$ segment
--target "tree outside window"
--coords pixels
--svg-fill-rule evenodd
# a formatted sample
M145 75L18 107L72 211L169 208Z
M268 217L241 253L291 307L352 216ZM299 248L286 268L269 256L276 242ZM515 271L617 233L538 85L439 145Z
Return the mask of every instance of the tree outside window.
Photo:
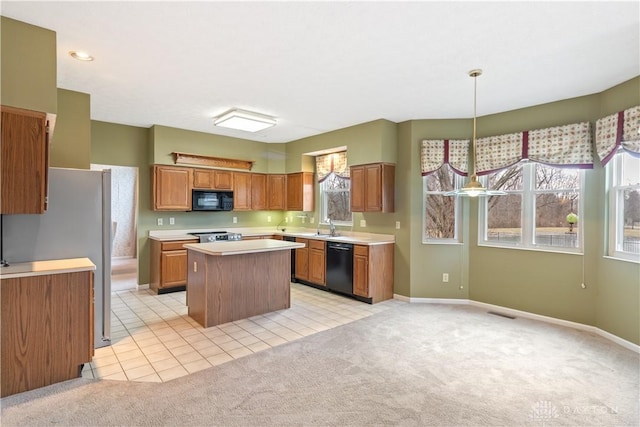
M351 225L352 221L352 214L350 210L350 179L338 176L332 172L325 179L320 185L321 199L321 215L320 222L325 222L328 217L335 223L346 225Z
M459 209L460 203L459 198L455 197L445 196L444 193L460 188L462 178L453 172L449 165L445 164L436 171L423 177L424 200L423 201L424 212L423 231L423 242L456 242L460 241L459 234Z
M581 242L579 220L581 216L581 193L583 172L578 169L553 167L537 163L520 163L511 167L489 175L487 179L489 188L504 191L507 195L490 197L482 202L481 211L483 215L480 242L496 246L509 246L537 248L551 248L575 252L581 248Z
M609 255L617 258L640 261L640 159L621 150L607 165L609 201Z

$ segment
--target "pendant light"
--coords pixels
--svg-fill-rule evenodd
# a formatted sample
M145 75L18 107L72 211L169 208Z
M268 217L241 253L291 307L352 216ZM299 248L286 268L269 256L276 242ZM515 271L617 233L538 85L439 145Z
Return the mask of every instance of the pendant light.
M482 69L474 69L468 72L469 76L474 78L474 101L473 124L473 131L472 148L473 152L472 161L472 174L469 182L463 187L459 189L445 193L446 196L478 197L482 196L503 195L507 193L495 190L489 190L483 187L481 183L478 181L476 173L476 155L477 151L476 142L476 118L477 84L477 77L482 74Z

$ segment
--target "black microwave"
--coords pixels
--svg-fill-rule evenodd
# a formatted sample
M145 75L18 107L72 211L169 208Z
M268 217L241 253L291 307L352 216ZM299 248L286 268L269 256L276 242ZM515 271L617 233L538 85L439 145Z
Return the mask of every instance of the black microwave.
M192 190L192 211L229 211L233 210L233 192L229 191Z

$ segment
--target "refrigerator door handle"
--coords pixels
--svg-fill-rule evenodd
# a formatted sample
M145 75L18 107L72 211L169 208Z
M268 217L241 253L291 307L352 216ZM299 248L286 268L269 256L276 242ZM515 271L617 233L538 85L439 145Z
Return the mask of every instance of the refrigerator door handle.
M103 219L102 223L103 233L103 252L103 260L102 315L102 341L106 342L110 341L111 325L111 265L112 243L113 239L112 232L111 205L111 170L107 169L102 171L102 213Z

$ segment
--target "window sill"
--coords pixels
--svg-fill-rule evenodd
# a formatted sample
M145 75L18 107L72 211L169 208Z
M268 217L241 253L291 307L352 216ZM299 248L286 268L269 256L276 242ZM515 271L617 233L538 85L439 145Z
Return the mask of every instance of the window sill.
M425 245L456 245L460 246L464 245L463 242L456 241L450 240L444 240L444 239L440 241L438 240L422 240L422 244Z
M479 243L478 246L481 247L491 248L512 250L531 251L538 252L553 253L567 255L573 255L584 256L583 252L578 249L573 251L569 251L553 250L552 248L532 247L511 246L501 245L483 244Z
M640 264L640 259L634 259L624 258L613 256L604 255L603 258L615 261L626 262L636 264Z

